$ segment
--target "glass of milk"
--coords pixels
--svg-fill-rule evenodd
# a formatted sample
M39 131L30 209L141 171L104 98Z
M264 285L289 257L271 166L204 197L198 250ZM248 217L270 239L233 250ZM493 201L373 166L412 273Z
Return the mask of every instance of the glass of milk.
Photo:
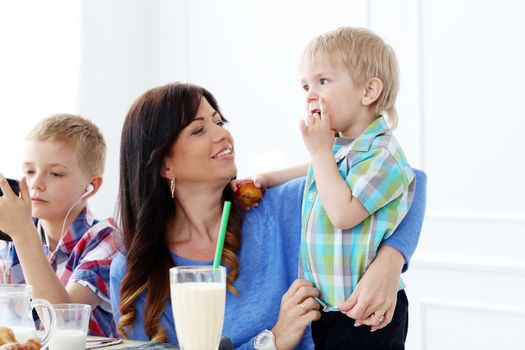
M184 350L214 350L218 349L223 328L226 293L226 270L223 266L216 268L209 266L186 266L182 267L175 267L170 269L170 280L171 300L176 332L180 348Z
M86 341L91 310L91 306L86 304L53 304L56 315L56 322L55 331L50 341L49 346L49 350L84 350Z

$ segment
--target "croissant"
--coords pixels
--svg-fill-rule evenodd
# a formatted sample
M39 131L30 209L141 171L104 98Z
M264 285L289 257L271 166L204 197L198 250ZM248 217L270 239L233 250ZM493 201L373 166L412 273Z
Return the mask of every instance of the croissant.
M0 327L0 345L4 345L4 344L16 342L16 340L13 332L10 328L4 327Z
M40 350L41 346L39 342L34 339L30 339L23 343L17 343L13 332L10 328L6 327L0 327L0 350Z
M38 350L42 349L40 344L37 340L33 339L29 339L24 343L10 343L0 346L0 350Z

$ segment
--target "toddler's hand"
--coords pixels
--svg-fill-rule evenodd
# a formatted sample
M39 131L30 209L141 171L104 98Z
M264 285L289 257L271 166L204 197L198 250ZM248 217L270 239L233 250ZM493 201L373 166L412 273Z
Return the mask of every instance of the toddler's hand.
M263 196L263 191L267 188L263 177L259 176L255 176L250 179L236 179L232 180L230 184L232 188L239 200L244 210L249 210L253 207L257 207L259 203Z
M335 131L331 129L330 122L330 116L326 106L326 102L324 98L320 98L320 112L316 112L308 115L305 121L301 120L299 124L304 143L311 157L319 152L329 152L331 155Z
M256 175L242 179L235 179L231 180L230 184L231 186L233 191L237 191L239 185L243 183L251 182L252 183L263 192L266 190L267 186L266 180L262 175L258 174Z

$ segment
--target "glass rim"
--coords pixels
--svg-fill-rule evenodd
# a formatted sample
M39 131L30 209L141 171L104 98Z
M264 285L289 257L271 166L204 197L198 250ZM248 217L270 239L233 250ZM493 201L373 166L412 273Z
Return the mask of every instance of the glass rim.
M170 268L170 272L188 271L197 272L205 272L219 270L224 270L225 272L226 268L224 266L220 266L216 268L211 265L195 265L193 266L177 266Z
M23 293L32 292L32 286L27 284L0 284L0 293Z
M55 310L76 311L82 311L87 310L91 311L91 305L87 304L75 303L58 303L56 304L52 304L52 305Z

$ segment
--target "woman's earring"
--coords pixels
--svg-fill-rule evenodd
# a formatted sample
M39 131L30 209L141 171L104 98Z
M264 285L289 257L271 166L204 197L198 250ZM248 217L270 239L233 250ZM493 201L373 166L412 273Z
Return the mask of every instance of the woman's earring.
M176 180L172 179L170 181L170 189L171 197L174 198L175 185L175 181Z

